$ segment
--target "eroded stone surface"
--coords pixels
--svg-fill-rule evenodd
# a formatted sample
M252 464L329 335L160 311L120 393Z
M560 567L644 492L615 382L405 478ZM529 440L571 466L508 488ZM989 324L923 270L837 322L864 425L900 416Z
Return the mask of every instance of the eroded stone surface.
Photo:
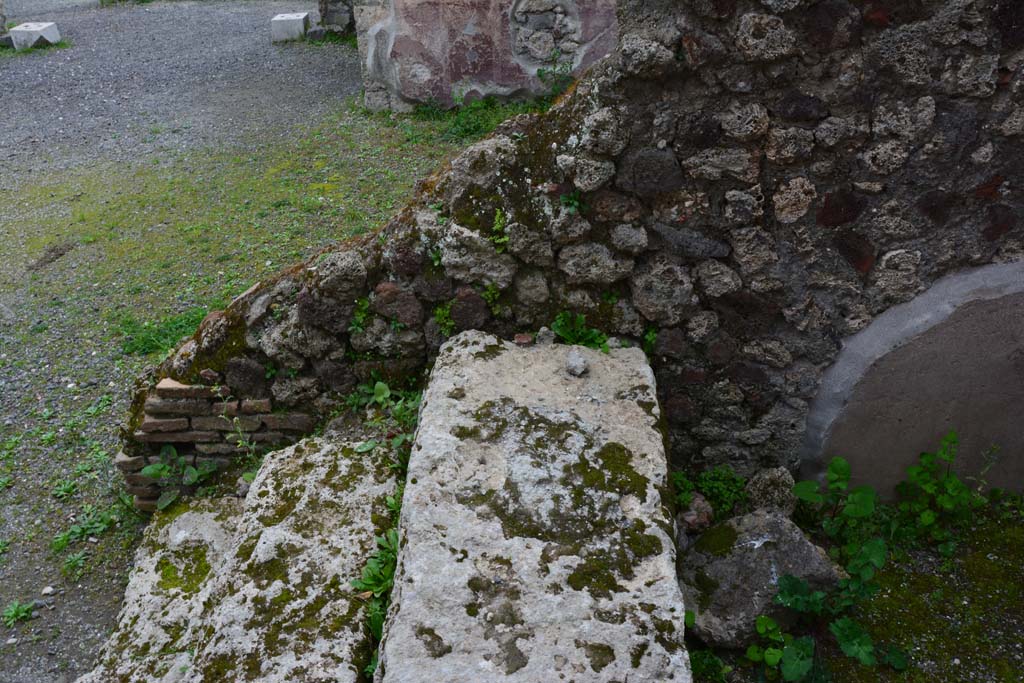
M425 396L403 504L401 555L393 600L398 607L389 617L381 659L384 683L517 681L566 680L607 681L690 681L688 659L683 646L684 608L675 578L671 518L661 503L667 475L653 375L639 349L617 349L608 354L581 348L550 345L523 349L483 333L470 331L448 342L442 349ZM570 352L586 357L588 372L578 379L566 373L566 360Z
M781 512L760 510L730 520L707 529L680 560L680 583L689 609L695 613L694 631L707 645L739 649L757 638L755 619L763 613L784 622L788 616L774 601L780 577L788 574L804 579L816 590L827 588L839 580L840 573L823 550L809 541L800 529Z
M117 629L105 649L99 667L78 683L142 682L284 681L358 682L372 652L364 629L364 604L350 586L374 548L373 519L386 518L385 497L396 490L384 448L360 455L354 445L311 439L268 456L244 501L233 499L191 502L169 514L158 514L148 531L132 574Z

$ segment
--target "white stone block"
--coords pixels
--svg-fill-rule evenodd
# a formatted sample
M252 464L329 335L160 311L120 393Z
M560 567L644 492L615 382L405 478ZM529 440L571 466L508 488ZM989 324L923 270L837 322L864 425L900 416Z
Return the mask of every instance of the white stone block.
M56 44L62 39L56 23L50 22L27 22L10 29L10 35L16 50L26 50L30 48Z
M272 42L283 42L303 39L310 25L309 12L279 14L272 19L271 26Z

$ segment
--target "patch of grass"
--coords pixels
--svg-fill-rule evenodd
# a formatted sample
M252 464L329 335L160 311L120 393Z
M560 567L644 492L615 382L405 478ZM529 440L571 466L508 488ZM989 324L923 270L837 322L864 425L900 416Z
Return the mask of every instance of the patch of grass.
M33 612L33 608L32 603L22 603L17 600L14 600L6 606L0 618L8 628L13 628L16 623L30 619Z
M23 56L35 53L69 48L73 45L68 40L62 40L54 44L48 44L35 47L24 50L16 50L12 47L0 46L0 58L5 57ZM16 22L11 22L8 29L19 24Z
M122 346L122 353L144 355L154 353L165 353L176 346L181 339L194 333L199 324L208 313L207 309L198 307L151 322L140 322L133 314L126 314L120 319L118 332L125 340Z
M449 110L445 110L436 105L421 105L416 108L412 116L416 120L443 124L441 139L451 142L466 142L480 139L491 132L504 121L519 114L541 112L550 107L551 101L545 98L523 101L503 102L493 97L487 97Z
M311 45L323 45L334 44L341 45L355 49L359 48L356 33L350 33L340 34L329 30L322 39L306 39Z

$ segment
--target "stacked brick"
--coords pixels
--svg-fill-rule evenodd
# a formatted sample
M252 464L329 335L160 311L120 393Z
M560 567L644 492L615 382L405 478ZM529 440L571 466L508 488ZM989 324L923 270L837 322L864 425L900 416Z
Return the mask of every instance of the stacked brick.
M166 377L158 383L145 402L143 419L131 436L135 441L149 446L149 454L130 456L120 453L114 464L125 474L128 491L135 496L136 506L141 509L152 510L161 490L153 480L142 475L140 471L148 464L159 461L160 451L167 445L173 446L178 454L190 457L193 465L210 462L221 468L230 463L231 456L277 447L294 442L298 437L311 431L315 423L311 416L303 413L274 413L272 399L236 399L228 386L187 385Z

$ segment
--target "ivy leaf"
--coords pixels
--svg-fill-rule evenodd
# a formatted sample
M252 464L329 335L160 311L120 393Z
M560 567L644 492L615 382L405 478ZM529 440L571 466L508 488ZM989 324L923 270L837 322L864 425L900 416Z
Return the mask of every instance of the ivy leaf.
M762 662L764 658L764 649L756 645L749 645L745 654L746 658L751 661L757 663Z
M935 523L936 519L936 515L934 511L930 510L925 510L919 514L919 521L922 526L926 527L930 526Z
M684 617L684 624L686 628L693 628L695 624L695 613L690 610L686 610Z
M800 500L816 505L821 504L824 500L824 496L819 492L819 483L812 481L801 481L794 485L793 490L794 495Z
M767 666L776 667L779 663L783 654L782 650L775 648L766 648L764 652L764 661Z
M370 440L362 443L358 445L354 449L356 453L365 453L369 452L373 450L378 447L378 442L374 440Z

